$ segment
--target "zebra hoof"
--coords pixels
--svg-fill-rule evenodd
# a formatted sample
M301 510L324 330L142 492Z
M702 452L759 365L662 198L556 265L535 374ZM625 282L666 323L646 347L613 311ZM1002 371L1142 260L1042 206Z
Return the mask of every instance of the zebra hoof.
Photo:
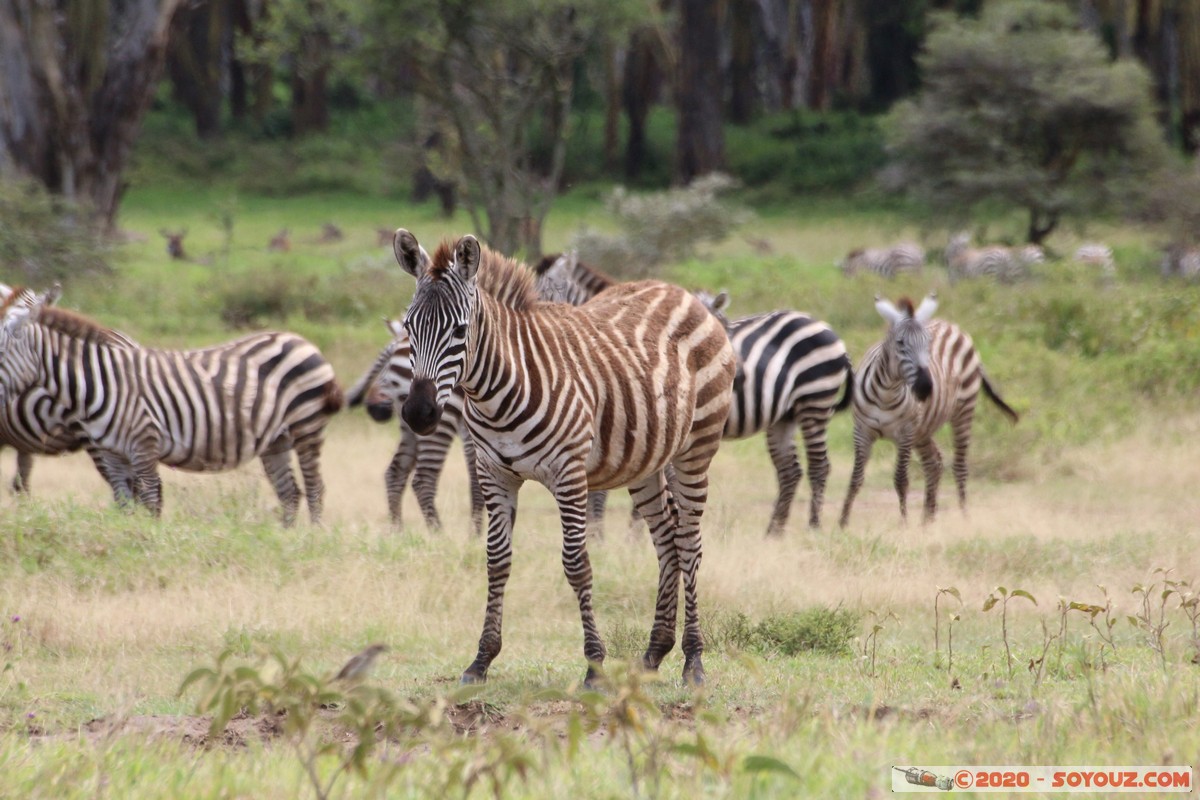
M684 685L698 688L704 686L706 681L705 671L699 657L686 663L685 664L682 677Z
M597 691L603 689L603 675L601 671L593 665L589 665L583 685L586 690L593 691Z
M485 684L487 680L486 673L477 671L473 668L470 668L461 675L460 684L465 686L470 685L480 685Z

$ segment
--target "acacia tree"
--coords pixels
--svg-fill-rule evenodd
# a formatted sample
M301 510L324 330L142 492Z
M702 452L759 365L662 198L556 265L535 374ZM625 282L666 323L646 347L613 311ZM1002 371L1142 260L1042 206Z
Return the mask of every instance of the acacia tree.
M925 86L917 98L899 103L890 116L888 127L891 164L885 174L888 184L925 203L938 216L960 223L981 206L1023 209L1028 213L1027 241L1040 244L1065 216L1083 216L1112 209L1135 195L1141 181L1163 162L1167 150L1154 120L1149 78L1135 61L1111 61L1098 37L1079 29L1070 9L1033 0L1011 2L986 4L979 19L938 16L920 61Z
M16 172L39 181L51 191L90 208L103 227L112 228L123 189L122 172L163 66L168 27L179 0L3 0L0 4L0 156L0 172Z

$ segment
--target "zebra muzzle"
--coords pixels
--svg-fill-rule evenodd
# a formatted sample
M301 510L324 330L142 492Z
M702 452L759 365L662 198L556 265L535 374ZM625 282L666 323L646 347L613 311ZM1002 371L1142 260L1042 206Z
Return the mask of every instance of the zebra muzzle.
M417 378L412 383L408 397L403 405L401 414L404 421L414 432L420 435L426 435L432 433L436 428L441 416L441 409L438 404L436 387L433 381L427 378Z
M919 401L924 402L929 398L932 392L932 380L928 369L918 369L912 387L913 392Z

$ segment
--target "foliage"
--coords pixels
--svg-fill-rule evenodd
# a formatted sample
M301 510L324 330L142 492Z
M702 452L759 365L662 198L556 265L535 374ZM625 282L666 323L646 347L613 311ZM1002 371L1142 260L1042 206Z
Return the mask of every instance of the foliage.
M41 185L30 180L0 180L0 266L7 276L18 276L27 285L44 288L51 282L91 274L104 274L110 272L108 242L76 205L60 195L53 195Z
M700 244L720 242L748 218L746 212L723 201L719 196L736 184L729 176L713 173L697 179L685 188L638 194L631 193L622 187L615 188L606 201L606 209L616 222L621 233L607 234L585 227L575 235L572 244L583 260L617 276L628 278L644 277L653 273L666 262L681 260L692 256Z
M1065 217L1082 217L1127 205L1145 176L1163 162L1167 150L1154 121L1149 79L1144 69L1130 61L1111 62L1100 40L1077 28L1071 12L1063 6L1030 0L1008 0L987 5L978 20L941 16L927 40L921 63L925 87L919 96L898 105L888 119L891 165L883 176L886 184L928 205L935 214L960 225L981 208L1024 209L1029 215L1027 240L1039 243Z
M850 642L858 635L862 614L843 608L812 607L798 612L770 615L754 623L743 615L736 619L737 625L729 639L744 649L762 653L777 653L788 657L812 651L837 656L850 654Z

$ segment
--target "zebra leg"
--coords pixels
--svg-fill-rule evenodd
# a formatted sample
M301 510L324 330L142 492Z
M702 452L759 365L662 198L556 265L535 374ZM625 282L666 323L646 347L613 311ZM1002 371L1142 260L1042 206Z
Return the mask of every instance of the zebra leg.
M643 657L643 666L649 670L656 670L664 657L674 647L680 573L679 556L673 539L677 526L677 514L667 486L665 477L661 470L638 483L630 485L629 490L634 508L649 526L659 565L659 580L654 621L648 646Z
M30 487L30 480L33 463L33 456L27 452L17 451L16 468L16 473L12 485L13 491L19 495L25 495L29 493Z
M281 504L282 512L282 523L284 527L290 527L294 524L299 506L299 492L290 463L290 448L279 450L269 450L261 454L260 458L267 476L271 483Z
M485 502L478 475L474 443L464 426L460 432L465 460L471 498L471 511L472 529L475 536L481 536L485 509Z
M909 483L908 470L912 452L912 441L906 437L896 441L897 455L894 476L894 487L899 499L900 514L903 521L907 521L907 494Z
M320 468L320 458L323 445L323 428L311 436L296 442L294 448L299 468L305 489L305 495L311 524L320 526L323 514L323 499L325 487Z
M923 521L930 522L935 518L937 510L937 496L942 472L943 464L941 453L935 442L931 439L917 446L921 460L925 479L925 501Z
M113 494L114 503L120 508L129 508L136 499L137 493L137 487L131 464L119 454L89 446L88 454L102 478L107 482Z
M440 531L442 526L435 504L438 483L453 439L454 428L444 429L440 427L432 434L417 439L416 451L415 472L413 478L413 487L423 516L428 526L435 531Z
M416 463L419 437L406 426L401 424L401 438L391 461L385 472L385 484L390 522L393 528L398 531L402 528L402 506L403 494Z
M970 444L972 423L975 407L973 402L957 410L951 422L952 427L954 456L952 469L954 473L957 488L960 509L965 512L966 506L966 489L968 474L967 458Z
M511 571L512 547L512 531L516 516L518 491L523 481L512 476L495 474L489 469L480 470L480 482L488 514L487 560L488 594L483 630L480 639L476 658L463 674L461 680L465 684L484 683L489 667L502 648L502 617L504 590Z
M702 557L702 545L700 522L707 501L708 469L720 438L710 446L687 452L672 462L672 467L664 470L670 495L674 499L677 510L676 525L672 539L682 577L685 603L682 647L684 658L682 678L685 684L702 685L705 679L702 657L704 642L699 620L698 587L698 572Z
M595 620L592 603L593 577L587 549L587 515L588 497L586 472L581 461L562 473L551 490L558 505L563 534L562 559L564 571L568 582L577 595L584 637L584 655L588 665L584 686L592 687L599 676L606 654Z
M587 526L590 537L599 540L603 540L605 535L604 520L607 498L607 491L596 491L588 494L587 503Z
M778 422L770 427L767 432L767 446L776 474L778 485L778 495L767 531L767 536L780 536L786 527L797 486L803 474L797 455L794 442L795 422L789 419Z
M856 496L860 490L864 480L865 468L870 456L876 437L874 433L856 424L854 434L854 444L855 454L851 480L840 517L839 524L842 528L847 525L852 507Z
M832 409L824 409L819 416L801 417L801 430L805 443L810 489L810 506L809 529L817 529L820 525L820 519L830 467L827 452L826 432L832 413Z
M128 459L132 473L138 502L147 508L154 517L161 517L162 509L162 482L157 470L158 459L156 453L151 455L141 452Z

